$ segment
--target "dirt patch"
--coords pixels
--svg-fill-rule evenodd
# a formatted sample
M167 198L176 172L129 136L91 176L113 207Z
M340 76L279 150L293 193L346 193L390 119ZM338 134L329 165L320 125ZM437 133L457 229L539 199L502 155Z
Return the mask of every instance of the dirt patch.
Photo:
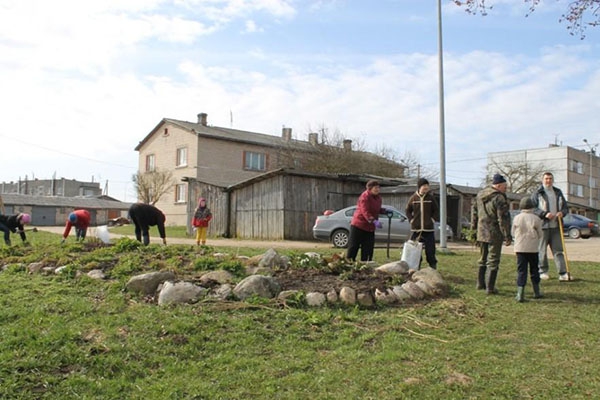
M283 271L277 271L273 276L281 286L282 290L300 290L306 293L313 292L317 292L326 293L332 290L339 292L344 287L350 287L358 292L367 292L371 293L376 289L384 290L393 286L400 284L397 277L393 278L389 275L375 270L367 270L355 271L340 274L328 273L314 269L290 269Z

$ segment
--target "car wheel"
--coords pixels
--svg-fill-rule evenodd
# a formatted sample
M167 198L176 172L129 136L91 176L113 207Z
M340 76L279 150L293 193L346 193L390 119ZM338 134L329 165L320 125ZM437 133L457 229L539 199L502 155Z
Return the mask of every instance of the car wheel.
M331 241L334 246L338 248L345 248L348 246L349 238L349 233L347 230L343 229L339 229L335 231L334 231L331 237Z
M568 232L569 237L573 239L577 239L581 237L581 233L579 229L577 228L570 228Z

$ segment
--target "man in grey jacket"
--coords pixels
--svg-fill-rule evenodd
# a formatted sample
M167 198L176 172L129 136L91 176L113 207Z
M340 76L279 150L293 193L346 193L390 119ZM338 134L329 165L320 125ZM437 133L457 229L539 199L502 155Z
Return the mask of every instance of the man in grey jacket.
M539 252L539 268L540 278L547 281L549 278L548 272L549 268L547 253L547 247L550 246L553 255L556 268L559 275L559 281L569 281L569 275L566 270L566 264L562 240L560 233L559 220L568 214L568 209L567 202L561 190L553 186L554 179L552 172L544 172L542 180L542 184L538 190L532 194L531 198L535 208L534 213L543 219L543 235L540 241Z

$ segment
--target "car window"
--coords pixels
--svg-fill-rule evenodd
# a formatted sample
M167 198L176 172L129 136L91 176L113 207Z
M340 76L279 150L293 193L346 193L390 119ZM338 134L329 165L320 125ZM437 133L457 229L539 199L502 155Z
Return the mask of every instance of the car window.
M345 216L348 217L352 217L354 214L356 210L356 208L351 208L347 210L346 209Z

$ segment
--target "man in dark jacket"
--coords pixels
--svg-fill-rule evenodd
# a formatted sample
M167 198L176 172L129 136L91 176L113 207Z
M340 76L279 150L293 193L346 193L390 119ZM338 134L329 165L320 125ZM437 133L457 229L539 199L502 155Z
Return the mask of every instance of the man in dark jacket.
M157 208L149 204L137 203L131 206L129 210L129 217L133 222L135 226L135 233L138 241L142 241L142 235L144 245L149 245L149 227L156 225L163 242L166 246L165 223L165 215Z
M417 183L417 190L408 201L405 211L411 225L411 235L410 240L423 242L427 261L430 267L436 269L437 267L437 261L435 253L435 239L434 224L436 220L439 220L439 207L433 196L430 192L430 186L428 180L424 178L420 178Z
M568 209L567 202L561 190L553 186L553 174L547 171L543 175L542 184L538 190L532 194L531 198L535 207L534 213L544 220L542 225L543 235L540 241L539 254L539 268L540 278L545 280L549 279L549 265L547 255L547 247L550 246L559 277L559 281L568 281L570 277L566 270L566 264L564 255L564 251L560 234L559 220L568 214Z
M477 234L477 240L480 252L477 289L486 289L488 294L496 294L497 290L495 286L501 255L502 244L508 245L512 244L509 204L505 194L507 187L505 178L499 174L494 174L491 186L485 188L479 192L473 205L471 223Z

